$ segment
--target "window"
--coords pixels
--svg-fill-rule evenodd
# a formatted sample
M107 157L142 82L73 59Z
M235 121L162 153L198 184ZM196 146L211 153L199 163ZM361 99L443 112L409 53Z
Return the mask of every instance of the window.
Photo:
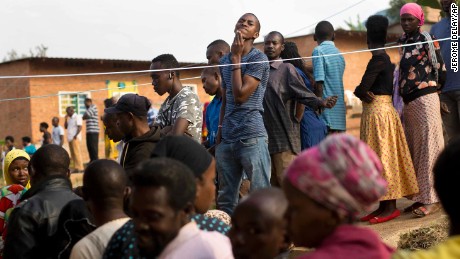
M77 92L79 93L71 92L59 92L59 113L61 117L65 116L66 114L66 108L72 105L75 109L75 113L79 115L83 115L86 111L86 108L84 102L86 98L90 98L90 96L89 92Z

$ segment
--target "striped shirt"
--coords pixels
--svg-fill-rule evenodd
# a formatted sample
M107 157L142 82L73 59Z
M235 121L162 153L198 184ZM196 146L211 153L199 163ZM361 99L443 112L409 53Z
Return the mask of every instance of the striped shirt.
M269 75L269 62L262 62L264 63L246 64L241 65L241 69L242 77L248 75L253 77L260 81L258 86L246 102L238 105L235 101L232 88L232 66L226 66L220 67L222 78L222 86L225 91L226 97L226 102L225 113L222 126L222 138L224 142L230 143L251 138L267 136L266 130L264 126L263 117L263 100ZM258 49L252 48L250 52L241 58L241 63L264 61L268 61L267 56ZM222 58L220 64L231 64L231 53Z
M331 109L325 109L321 116L321 117L329 128L333 130L337 130L346 131L346 109L344 99L344 94L343 77L345 66L345 61L342 55L334 55L336 56L316 57L312 59L314 77L316 82L323 81L323 98L326 98L330 96L339 96L336 105ZM335 46L334 42L330 41L324 41L314 49L312 56L318 56L334 54L338 54L339 50Z
M93 104L86 110L85 115L89 116L88 117L86 120L86 132L89 133L99 133L99 128L98 111L96 105Z

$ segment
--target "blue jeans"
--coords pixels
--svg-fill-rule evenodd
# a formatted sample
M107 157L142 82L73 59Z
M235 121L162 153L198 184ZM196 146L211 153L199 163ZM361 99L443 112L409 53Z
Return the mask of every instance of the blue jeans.
M445 130L447 131L448 139L452 139L460 137L460 90L458 91L451 91L444 93L440 94L440 100L446 104L450 112L449 114L442 114L443 124L444 122Z
M258 189L270 187L271 161L266 137L258 137L238 141L233 143L229 143L221 142L216 149L216 158L219 181L219 187L217 199L217 208L224 211L232 216L233 211L237 204L238 200L239 189L242 181L243 171L246 173L251 183L250 192Z

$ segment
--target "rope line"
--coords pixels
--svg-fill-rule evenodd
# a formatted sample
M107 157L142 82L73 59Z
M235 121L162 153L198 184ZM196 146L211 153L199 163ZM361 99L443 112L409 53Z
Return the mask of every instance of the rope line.
M34 78L61 77L91 76L104 75L133 74L153 72L176 71L189 70L209 68L216 67L221 67L234 66L254 64L267 63L274 62L272 61L256 61L254 62L244 62L236 64L225 64L211 65L197 66L185 67L162 69L154 69L134 71L125 71L107 72L103 72L68 74L57 74L37 75L15 76L0 76L0 79ZM352 51L344 52L340 52L335 54L331 54L315 56L311 56L295 58L287 59L280 59L284 61L302 59L310 59L324 57L353 54L373 51L378 50L383 50L404 47L411 46L438 41L438 42L443 41L450 40L450 38L443 38L429 41L410 43L411 44L406 44L370 49L364 49Z

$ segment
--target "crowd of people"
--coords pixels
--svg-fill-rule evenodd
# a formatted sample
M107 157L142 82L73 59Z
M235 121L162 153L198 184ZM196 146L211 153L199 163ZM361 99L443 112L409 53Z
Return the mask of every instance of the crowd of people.
M334 44L334 27L325 20L316 25L314 38L318 45L313 52L313 71L309 70L301 58L296 43L286 42L281 32L273 31L264 37L264 52L254 48L254 40L259 37L261 24L255 14L247 13L240 17L235 26L235 36L231 46L222 40L213 41L205 50L209 65L222 65L203 69L201 76L205 92L214 97L203 116L200 102L195 92L181 83L179 64L172 54L155 56L150 65L153 90L161 96L168 94L155 119L151 118L151 103L147 97L136 94L124 94L118 101L106 100L102 120L107 138L117 143L118 159L99 159L97 155L98 110L89 98L84 102L88 110L81 119L70 106L65 118L70 154L63 148L64 132L57 117L52 119L53 131L48 133L48 123L40 123L43 145L32 154L24 150L9 147L4 151L3 170L6 186L1 190L0 209L0 251L3 258L288 258L292 246L310 248L298 258L460 258L458 211L455 192L460 153L459 78L450 68L449 43L440 44L432 39L447 37L446 21L450 15L451 0L442 0L443 9L448 16L432 29L433 35L420 30L424 22L423 8L414 3L405 4L400 11L403 36L399 39L401 59L395 67L382 47L386 45L388 18L378 15L370 16L366 22L368 47L373 55L354 93L363 103L360 139L347 135L343 83L345 60ZM377 224L393 220L406 211L421 218L439 210L442 205L451 222L450 239L431 250L415 252L398 251L387 245L371 229L354 225L358 221ZM91 161L84 169L79 148L82 119L87 120L87 146ZM72 188L69 173L83 171L83 187ZM410 198L414 203L402 212L396 206L396 199ZM203 120L208 130L207 140L202 141L201 133ZM443 123L449 138L444 140ZM370 208L378 203L378 208L370 213ZM76 170L69 170L71 159Z

